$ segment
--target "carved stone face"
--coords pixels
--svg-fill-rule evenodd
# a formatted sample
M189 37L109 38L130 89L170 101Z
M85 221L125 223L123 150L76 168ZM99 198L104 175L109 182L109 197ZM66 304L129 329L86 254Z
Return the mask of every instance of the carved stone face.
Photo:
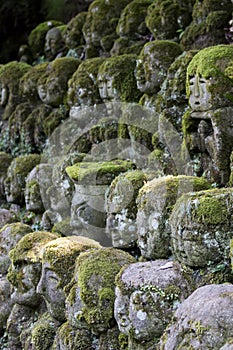
M37 293L43 296L44 300L45 299L48 310L52 317L59 320L64 320L64 310L65 294L62 288L63 287L59 287L59 282L61 282L61 277L59 277L57 273L53 270L49 262L44 262L42 267L42 271L40 280L37 286Z
M144 59L139 58L137 61L136 72L135 72L137 84L138 89L142 92L151 94L157 91L165 77L163 66L162 62L158 59L158 53L154 53L148 52Z
M52 60L63 46L62 39L61 31L57 28L56 27L51 29L47 32L45 39L45 53L47 58Z
M189 86L190 90L189 103L193 111L204 111L212 109L214 104L214 100L213 97L208 89L209 86L213 84L213 79L206 79L200 76L196 75L194 77L189 80Z
M88 325L87 325L83 316L83 310L85 306L85 305L82 300L80 294L80 288L77 283L71 288L68 298L67 298L65 303L66 309L66 317L68 321L71 326L78 329L83 328L88 328Z

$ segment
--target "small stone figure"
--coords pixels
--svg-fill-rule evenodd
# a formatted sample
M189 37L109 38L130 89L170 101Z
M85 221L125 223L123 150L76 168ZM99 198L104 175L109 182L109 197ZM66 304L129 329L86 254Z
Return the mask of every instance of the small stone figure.
M221 186L228 182L230 174L230 157L233 145L232 108L232 100L233 86L231 81L232 73L232 57L233 49L231 45L219 45L206 48L197 53L189 64L187 70L187 95L189 99L190 109L185 114L183 118L183 129L185 137L185 142L191 157L191 162L187 167L187 174L190 168L198 175L204 175L212 181Z
M47 57L48 61L52 61L57 58L63 57L65 56L67 52L67 48L65 47L61 31L59 27L55 27L48 30L48 31L45 38L45 48L44 48L46 59Z

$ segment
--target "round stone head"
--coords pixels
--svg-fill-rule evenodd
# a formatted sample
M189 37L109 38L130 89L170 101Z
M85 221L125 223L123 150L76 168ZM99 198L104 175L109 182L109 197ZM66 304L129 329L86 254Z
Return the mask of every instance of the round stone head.
M0 274L3 275L7 274L7 272L11 262L9 256L9 251L14 248L14 247L21 238L32 231L31 227L25 224L17 222L18 223L7 224L1 228L0 233Z
M157 93L162 83L166 77L167 71L169 67L178 55L182 52L180 47L177 43L169 41L163 40L156 40L148 43L144 45L137 60L137 65L135 73L138 88L141 92L149 94L153 94Z
M83 37L82 28L85 22L86 16L87 16L87 12L80 12L79 14L74 17L69 21L63 34L63 38L66 45L69 49L74 49L83 44L84 40Z
M45 38L45 54L47 59L51 61L56 58L56 57L62 50L64 46L64 44L63 39L61 31L58 27L54 27L49 30L48 31Z
M42 295L46 303L49 312L51 316L59 321L65 321L65 294L63 290L65 286L69 283L73 275L75 264L75 260L80 253L90 248L100 248L99 243L84 237L76 236L65 237L59 238L47 244L43 250L42 261L42 273L37 288L37 292Z
M45 244L54 239L58 238L59 235L44 231L37 231L35 232L29 233L24 236L9 253L9 256L11 260L11 265L8 271L7 277L10 282L14 287L15 289L12 297L17 304L21 304L27 306L35 307L40 303L41 299L39 295L36 290L36 288L40 278L41 272L42 249L45 245Z
M145 342L155 341L155 339L161 336L166 325L171 319L173 312L189 293L189 285L183 273L181 266L177 263L167 260L158 260L142 263L140 262L124 267L116 277L116 297L114 311L115 317L120 331L124 334L128 335L132 341Z
M201 111L211 110L228 106L232 106L233 86L232 82L233 72L233 47L230 45L217 45L203 49L197 53L189 64L187 71L186 91L190 106L193 111L203 112Z
M111 104L114 102L137 102L140 96L140 92L138 90L136 85L136 81L134 75L134 71L136 67L136 55L121 55L119 56L113 57L106 59L100 67L98 75L98 80L99 92L101 97L105 103L107 107L109 113L111 113Z
M114 296L115 280L115 276L120 270L122 266L135 262L135 259L127 253L113 248L103 248L98 250L91 250L80 255L77 260L76 263L74 278L76 282L72 288L66 302L69 318L71 323L78 328L81 327L86 327L92 330L96 334L100 334L106 332L107 330L115 325L113 311L115 295Z
M68 57L63 57L55 60L49 64L47 68L46 73L42 75L38 82L37 88L39 96L42 102L49 105L53 107L58 107L64 102L64 98L66 94L68 86L67 85L68 81L71 77L78 67L81 61L79 59Z
M40 156L37 154L29 154L31 155L20 156L13 159L9 167L7 172L7 176L4 182L6 197L7 201L11 203L21 204L24 203L24 193L25 181L26 177L31 170L40 162Z
M77 70L72 76L68 83L68 87L67 102L71 109L71 116L72 114L72 107L77 108L75 107L80 107L93 106L102 102L100 96L97 82L97 78L99 66L103 63L104 59L99 57L96 58L87 59L81 63Z

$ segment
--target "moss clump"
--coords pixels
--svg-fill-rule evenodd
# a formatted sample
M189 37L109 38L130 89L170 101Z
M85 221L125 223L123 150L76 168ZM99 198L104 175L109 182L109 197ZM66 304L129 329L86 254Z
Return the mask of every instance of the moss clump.
M88 330L84 329L75 329L75 330L70 326L68 322L66 322L58 329L57 333L57 337L56 337L59 342L59 344L63 344L64 348L68 349L77 350L88 350L92 348L92 336Z
M66 46L70 49L74 49L78 47L79 45L83 45L84 43L83 35L82 30L84 24L87 16L87 12L81 12L79 13L69 21L63 34L63 37L65 41Z
M139 99L141 94L137 88L136 81L134 73L136 67L136 63L137 55L121 55L106 59L99 69L98 79L109 80L113 81L112 87L116 89L120 96L121 102L137 102Z
M28 64L23 62L12 61L0 67L0 79L1 83L8 86L11 92L18 91L18 87L19 79L32 67Z
M60 287L65 287L70 281L72 277L74 268L75 261L80 253L91 248L99 248L101 247L99 243L91 239L85 237L77 236L71 236L59 238L54 241L47 244L44 250L42 262L49 262L51 270L54 270L56 274L60 277Z
M217 46L208 47L202 50L197 53L189 64L187 70L187 76L186 87L187 95L190 96L189 79L195 75L201 76L207 79L216 79L216 82L212 84L209 88L210 92L214 92L218 87L218 93L221 93L222 88L227 85L228 89L232 86L231 78L231 70L228 69L229 66L232 66L233 62L233 47L230 45L215 45Z
M228 214L228 212L227 203L223 202L217 197L208 196L208 191L205 196L200 198L199 199L198 207L197 208L195 212L196 217L197 215L197 220L205 224L206 225L217 225L222 224L225 220ZM212 190L209 194L211 195L213 193Z
M23 155L16 158L12 161L8 171L9 174L15 176L25 178L27 175L34 167L40 163L40 155L36 154L31 154L29 155ZM25 181L25 179L24 178L24 183Z
M53 319L51 317L49 313L44 313L33 326L31 334L32 343L36 350L50 350L53 343L53 340L55 336L57 328L55 323Z
M36 262L41 261L42 257L42 249L45 245L46 243L50 242L50 241L58 238L59 236L58 234L52 233L45 231L35 231L37 232L32 232L27 234L19 241L15 247L15 248L10 251L9 255L13 263L18 263L16 262L23 261Z
M33 29L29 35L28 40L28 44L29 42L30 49L34 57L37 58L37 56L39 56L43 55L44 51L45 39L46 34L51 28L59 26L63 24L62 22L53 20L48 20L48 21L41 23Z
M160 0L152 3L148 9L146 20L146 24L150 31L154 36L154 38L158 40L165 39L178 39L180 32L184 30L185 28L190 22L192 15L192 3L195 1L188 1L184 2L181 0L168 0L166 1Z
M130 169L134 169L135 167L134 163L130 161L120 160L115 160L107 162L86 162L78 163L72 166L66 168L66 172L73 181L77 181L82 184L96 185L109 184L117 175Z

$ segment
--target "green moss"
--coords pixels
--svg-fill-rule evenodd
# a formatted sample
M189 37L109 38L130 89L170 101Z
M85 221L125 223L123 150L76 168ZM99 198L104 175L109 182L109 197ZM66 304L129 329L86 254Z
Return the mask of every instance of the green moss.
M57 328L54 321L51 317L49 313L44 313L39 319L33 327L32 332L32 343L36 350L47 350L51 349L56 332L56 328Z
M85 320L91 325L93 321L102 324L106 323L105 327L109 328L109 323L113 316L113 307L115 296L114 292L115 286L115 277L122 266L135 262L135 259L127 253L113 248L103 248L96 251L90 251L82 254L77 258L75 272L75 276L78 276L78 285L80 288L80 296L85 304L84 313Z
M46 34L51 28L62 25L63 23L58 21L52 20L48 20L48 21L41 23L33 29L29 35L28 40L28 44L29 42L30 49L35 57L38 56L43 55L45 42L45 38Z
M57 234L44 231L35 231L37 232L32 232L27 234L23 237L21 239L17 244L14 249L10 251L9 255L13 263L16 263L20 261L25 261L36 262L41 261L42 257L42 249L45 245L47 243L52 240L56 239L60 236Z
M199 204L196 210L196 214L200 221L208 225L208 224L215 225L221 224L225 219L227 215L227 208L226 203L223 203L217 198L205 196L205 197L199 199Z
M65 349L80 350L88 350L92 348L92 337L88 330L84 329L75 329L75 330L70 326L68 322L66 322L58 329L57 336L60 341L60 343L64 344Z
M209 89L214 91L218 87L227 84L229 89L230 80L228 74L231 74L231 70L226 69L233 64L233 47L230 45L215 45L217 46L208 47L202 50L197 53L189 64L187 70L187 76L186 87L187 95L190 96L189 82L190 78L195 75L201 76L207 79L212 78L216 78L216 81L214 85L213 83Z
M38 96L37 89L37 83L41 75L45 73L49 62L45 62L32 67L21 77L19 85L20 87L20 93L25 95L26 96L31 99L36 97Z
M71 236L69 237L65 237L59 238L54 241L47 244L45 248L43 253L43 257L42 261L50 263L50 268L55 271L60 278L61 279L60 284L62 288L69 283L72 277L74 268L75 261L78 255L88 249L93 248L100 248L99 243L93 240L89 239L85 237L77 236Z
M128 336L126 334L120 333L118 338L120 347L120 349L128 350Z
M131 169L136 168L133 162L122 160L114 160L107 162L86 162L78 163L72 166L66 168L66 172L71 179L75 181L79 181L80 183L93 185L104 184L109 184L115 177L121 173Z
M26 63L22 62L13 61L3 65L0 69L0 79L3 84L5 84L10 87L10 88L16 84L18 84L18 80L32 67Z
M121 56L116 56L106 59L100 67L99 70L99 78L104 77L108 80L113 80L113 88L115 88L120 95L121 102L136 102L139 100L141 93L137 90L136 79L134 73L136 66L136 61L137 55L119 55Z

